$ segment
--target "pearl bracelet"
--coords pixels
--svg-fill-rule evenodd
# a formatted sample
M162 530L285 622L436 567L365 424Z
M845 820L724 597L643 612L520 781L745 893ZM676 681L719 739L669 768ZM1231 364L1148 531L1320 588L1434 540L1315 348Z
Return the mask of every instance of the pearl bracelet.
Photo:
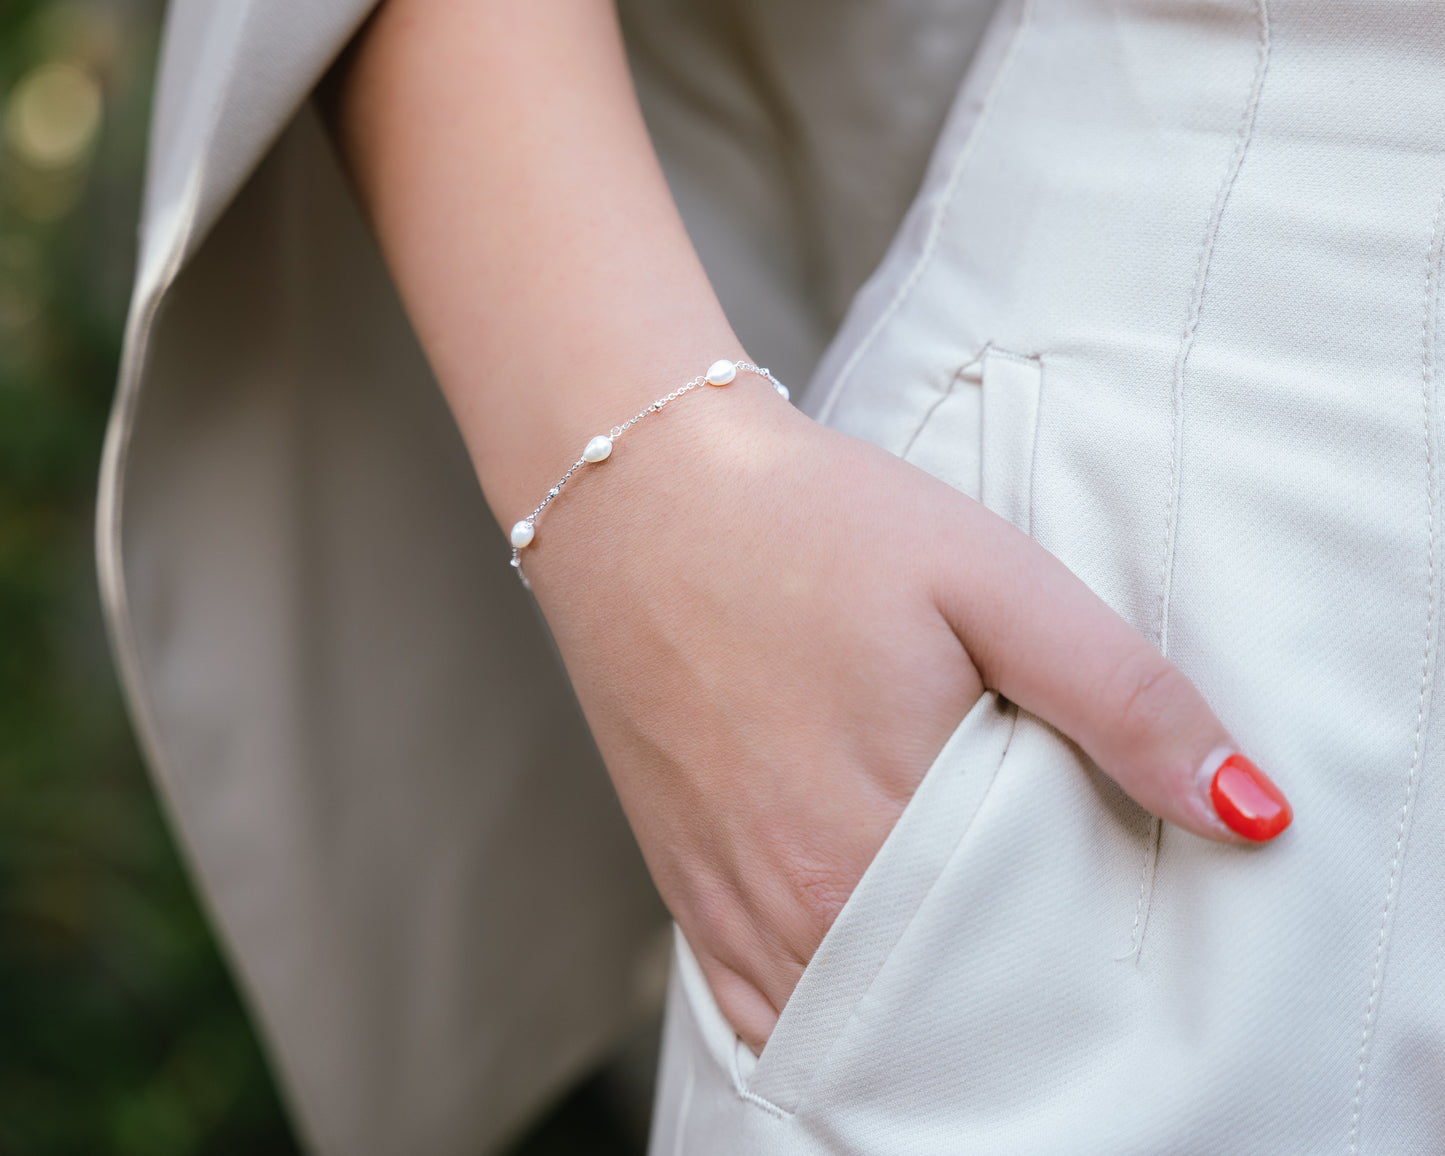
M608 434L595 436L588 441L581 455L547 493L531 514L514 524L510 532L512 551L511 562L524 586L530 589L530 583L522 571L520 553L535 540L537 517L561 492L562 488L583 465L600 463L609 457L618 438L644 418L704 384L721 387L733 382L740 370L766 378L784 400L789 400L789 390L769 370L746 362L734 362L723 359L713 363L705 374L694 378L663 397L659 398L624 423L611 429Z

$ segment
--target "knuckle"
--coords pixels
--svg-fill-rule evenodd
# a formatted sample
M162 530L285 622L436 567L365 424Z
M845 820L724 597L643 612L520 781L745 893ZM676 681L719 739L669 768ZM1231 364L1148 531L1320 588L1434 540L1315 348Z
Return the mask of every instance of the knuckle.
M1151 650L1143 649L1133 652L1119 663L1106 683L1105 716L1112 720L1112 729L1121 743L1134 748L1147 744L1164 730L1176 715L1182 697L1189 685L1182 673L1164 658Z
M833 923L852 892L855 883L833 874L821 873L813 875L800 877L797 882L800 896L813 919L825 930Z
M818 862L807 855L796 854L791 856L787 868L789 889L801 906L803 917L816 944L831 926L854 890L858 879L852 874Z

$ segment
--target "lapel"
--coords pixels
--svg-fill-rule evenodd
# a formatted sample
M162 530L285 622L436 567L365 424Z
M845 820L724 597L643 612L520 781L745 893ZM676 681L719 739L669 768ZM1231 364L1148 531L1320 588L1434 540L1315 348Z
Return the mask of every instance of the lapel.
M141 248L136 287L137 302L159 295L204 238L377 0L170 0L157 80L141 229Z
M150 333L168 289L330 64L377 0L170 0L154 99L137 265L115 400L107 430L97 494L97 557L99 582L117 659L132 694L132 708L154 765L158 757L131 626L123 560L121 518L127 461L144 375Z

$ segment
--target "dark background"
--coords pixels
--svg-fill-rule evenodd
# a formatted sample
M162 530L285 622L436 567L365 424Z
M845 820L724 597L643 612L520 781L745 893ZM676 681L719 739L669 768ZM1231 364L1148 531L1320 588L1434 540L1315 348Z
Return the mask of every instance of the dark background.
M111 667L98 605L91 538L100 447L114 382L132 268L150 84L161 5L157 0L0 0L0 1156L277 1156L298 1152L295 1139L227 968L181 864L134 744ZM646 1112L618 1092L615 1069L577 1088L519 1141L511 1156L641 1152Z

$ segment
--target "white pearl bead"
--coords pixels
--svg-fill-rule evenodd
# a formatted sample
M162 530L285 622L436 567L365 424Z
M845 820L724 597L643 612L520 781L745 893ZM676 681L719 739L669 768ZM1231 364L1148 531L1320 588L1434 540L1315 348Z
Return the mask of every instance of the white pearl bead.
M510 532L510 539L512 546L518 549L525 548L533 541L535 530L532 522L524 519L515 523Z
M790 392L787 386L780 382L776 382L775 387L777 392L784 401L790 401Z
M582 456L586 462L595 463L605 460L612 453L613 443L609 437L602 435L594 436L587 444Z
M716 386L726 385L735 379L737 372L737 366L732 362L725 359L719 359L709 368L706 375L706 379L709 384Z

